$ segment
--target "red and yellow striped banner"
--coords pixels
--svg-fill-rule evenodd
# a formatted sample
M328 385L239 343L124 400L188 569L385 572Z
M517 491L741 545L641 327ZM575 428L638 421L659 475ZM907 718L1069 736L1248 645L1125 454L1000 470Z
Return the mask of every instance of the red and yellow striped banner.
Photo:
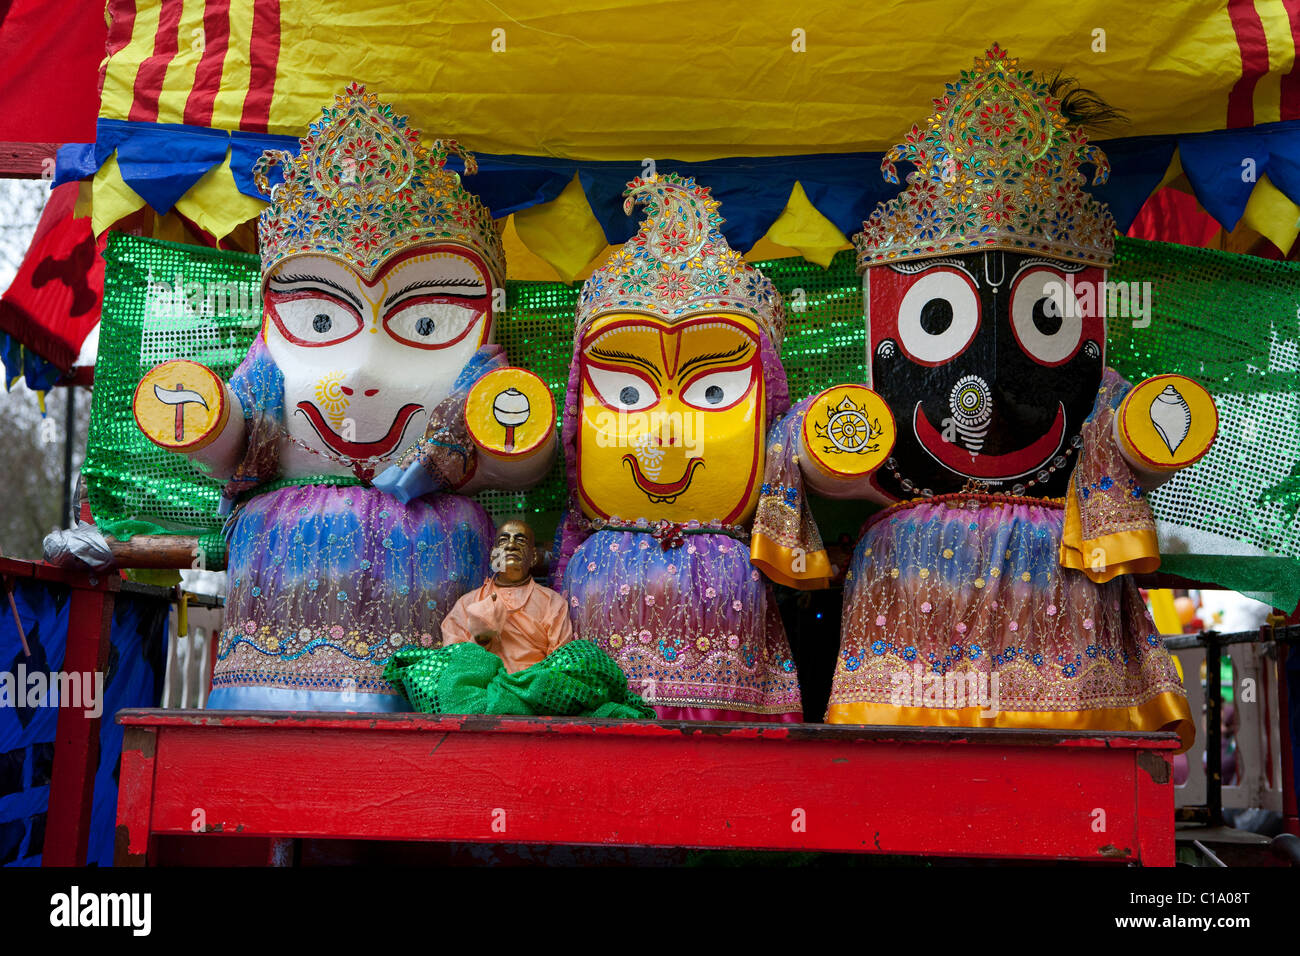
M930 100L995 39L1031 69L1069 72L1127 113L1133 123L1117 136L1202 131L1300 118L1300 75L1295 68L1300 0L1195 0L1145 5L1096 0L1026 4L1021 0L882 2L803 11L779 0L755 0L742 6L620 0L549 2L462 0L364 4L351 0L109 0L110 36L100 116L299 135L347 81L366 82L424 131L455 135L479 151L589 159L670 157L682 160L886 149L926 115Z
M166 122L263 132L268 130L272 99L278 80L281 39L280 0L157 0L150 2L111 0L108 9L110 19L109 56L101 107L101 116L151 122Z

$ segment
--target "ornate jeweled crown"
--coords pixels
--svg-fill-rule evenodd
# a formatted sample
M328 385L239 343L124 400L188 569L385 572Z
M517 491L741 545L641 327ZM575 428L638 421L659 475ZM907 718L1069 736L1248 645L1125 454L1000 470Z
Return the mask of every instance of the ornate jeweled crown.
M1107 207L1084 192L1083 163L1095 166L1094 185L1107 181L1110 165L1101 150L1089 144L1083 129L1068 122L1048 88L995 45L934 102L935 109L923 127L914 126L901 145L891 148L881 164L886 181L899 182L895 163L901 160L915 165L903 193L876 208L854 240L859 271L876 264L984 249L1039 252L1057 258L1105 266L1113 261L1115 223Z
M352 83L301 139L297 157L284 150L266 150L254 166L254 182L271 200L259 221L259 242L264 276L279 261L291 255L318 254L344 259L369 280L385 258L419 242L444 241L462 245L480 254L498 284L505 280L504 250L488 209L462 185L459 174L444 168L448 154L461 155L467 175L476 172L476 160L453 140L434 140L429 148L420 143L420 133L360 84ZM267 172L277 162L284 168L284 182L270 189Z
M745 314L754 317L779 351L786 320L781 297L771 282L731 247L717 227L724 221L709 188L671 173L638 178L629 183L624 193L624 212L630 214L638 201L644 204L646 214L637 233L584 283L577 312L575 336L580 337L593 319L611 312L642 312L675 321L705 311Z

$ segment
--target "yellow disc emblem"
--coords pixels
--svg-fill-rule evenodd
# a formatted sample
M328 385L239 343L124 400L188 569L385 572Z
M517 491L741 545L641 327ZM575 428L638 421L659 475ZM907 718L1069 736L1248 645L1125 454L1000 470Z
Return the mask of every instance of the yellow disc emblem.
M229 415L223 382L214 372L202 365L188 360L173 360L159 365L146 374L137 387L133 399L133 412L139 428L153 442L165 448L178 451L195 451L207 445L219 435Z
M1174 470L1192 464L1208 452L1217 433L1218 415L1212 397L1203 387L1189 378L1170 374L1146 379L1131 390L1117 410L1117 434L1125 450L1148 470L1160 472Z
M553 397L541 378L525 369L510 367L495 370L482 377L472 388L466 400L465 416L467 425L477 444L490 453L506 457L533 451L549 437L555 422L555 407Z
M816 397L805 415L803 426L803 446L816 456L820 463L832 473L846 476L866 474L878 468L893 449L896 437L896 426L892 413L882 398L869 388L859 385L842 385L824 391Z

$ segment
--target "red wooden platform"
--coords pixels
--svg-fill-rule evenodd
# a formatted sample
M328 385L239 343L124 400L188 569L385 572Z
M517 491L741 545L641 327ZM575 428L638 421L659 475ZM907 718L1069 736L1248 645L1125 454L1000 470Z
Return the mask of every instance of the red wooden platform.
M155 858L156 838L174 835L205 842L244 837L586 844L835 851L942 856L1122 862L1169 866L1174 864L1173 734L1155 734L619 721L580 719L126 710L116 718L126 726L118 805L117 864L143 864Z

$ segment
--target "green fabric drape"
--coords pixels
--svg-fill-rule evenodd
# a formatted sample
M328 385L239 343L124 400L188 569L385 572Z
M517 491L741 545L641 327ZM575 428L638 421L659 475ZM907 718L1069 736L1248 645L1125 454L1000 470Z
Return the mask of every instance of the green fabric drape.
M385 667L384 677L395 685L416 709L425 713L521 715L640 719L653 718L655 712L628 688L626 677L614 660L589 641L577 640L564 645L542 661L514 674L508 674L501 659L476 643L465 642L437 648L405 647L398 650Z

